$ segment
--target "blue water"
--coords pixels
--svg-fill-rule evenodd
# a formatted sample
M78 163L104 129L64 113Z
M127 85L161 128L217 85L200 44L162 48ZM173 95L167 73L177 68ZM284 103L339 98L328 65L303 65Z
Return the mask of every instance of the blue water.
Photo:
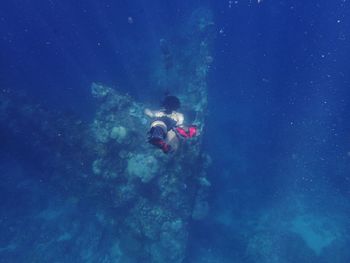
M65 118L78 118L88 123L93 117L97 105L90 95L90 83L98 82L111 86L137 100L157 107L165 90L176 91L184 80L177 79L160 84L155 72L161 57L160 40L165 39L181 54L185 42L191 40L188 21L195 10L205 8L213 14L213 25L211 53L213 60L207 77L208 91L208 113L203 134L203 149L211 156L212 162L207 175L212 184L207 198L211 210L203 220L191 222L185 262L204 263L249 262L350 262L350 254L347 247L350 241L350 121L350 76L348 59L350 55L350 4L347 0L295 1L244 0L222 1L43 1L16 0L0 3L0 91L5 93L9 90L26 94L26 101L16 100L17 105L24 103L39 105L51 112L63 112ZM61 171L52 165L45 149L34 149L25 141L34 139L52 143L44 134L35 134L34 124L23 122L17 127L24 127L17 133L9 134L10 129L0 117L0 169L1 173L0 262L47 262L120 262L127 263L135 261L109 261L103 257L113 245L113 237L120 234L117 230L108 228L99 233L97 221L112 220L113 209L101 192L86 198L83 191L90 185L82 180L79 185L64 185L66 173L60 177ZM91 244L102 255L89 261L80 257ZM72 192L81 193L88 201L76 207ZM96 217L97 210L104 211L105 218ZM39 224L37 218L54 222ZM54 243L53 237L60 240L59 246ZM93 239L95 231L102 235ZM38 259L34 255L48 255ZM38 116L38 123L45 114ZM43 170L41 162L47 163Z

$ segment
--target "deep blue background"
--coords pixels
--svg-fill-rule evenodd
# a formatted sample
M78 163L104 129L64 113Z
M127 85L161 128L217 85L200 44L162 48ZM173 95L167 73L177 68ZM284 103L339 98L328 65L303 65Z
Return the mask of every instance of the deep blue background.
M120 90L128 92L139 100L154 101L152 66L160 57L159 39L174 37L194 9L200 6L206 6L213 9L216 31L213 53L214 60L208 80L209 86L209 116L204 135L207 149L213 159L212 171L217 171L211 175L213 186L212 199L213 213L208 222L215 221L215 216L229 208L224 205L231 202L240 202L240 207L249 210L262 210L269 206L272 199L280 197L292 185L307 193L321 185L327 184L336 193L348 198L349 194L350 108L350 73L348 60L350 56L350 4L344 0L326 1L232 1L119 1L41 1L17 0L0 3L0 88L24 89L40 102L54 108L73 111L84 118L88 118L94 109L90 97L89 86L94 80L114 86ZM253 197L231 194L236 190L249 189L255 193Z
M160 57L159 38L166 38L176 30L176 25L185 19L193 10L195 3L178 5L172 1L155 1L151 3L139 1L77 1L73 2L45 1L34 3L30 1L20 0L1 4L0 14L1 20L0 26L1 36L1 73L0 77L1 85L6 87L27 89L43 101L65 108L72 108L81 113L89 104L89 87L92 81L97 81L111 85L127 91L135 96L147 94L147 90L151 88L150 78L152 66L152 62ZM127 18L132 17L132 24Z
M210 101L212 108L210 122L211 151L215 152L214 156L221 156L217 163L221 163L221 167L226 167L231 161L230 154L239 148L239 155L249 170L243 177L264 176L263 180L282 176L283 163L294 154L298 154L306 162L310 162L326 176L332 175L332 181L337 184L343 180L335 177L334 168L338 163L343 161L349 148L349 91L350 75L347 67L350 50L348 45L349 25L349 4L343 1L329 2L325 1L309 2L280 1L276 2L264 1L259 4L254 2L250 4L239 1L230 8L226 2L214 7L218 26L222 31L217 40L215 51L215 66L210 79ZM315 176L321 178L321 173ZM265 187L272 186L265 183ZM226 177L223 183L227 184ZM342 170L340 177L344 175Z

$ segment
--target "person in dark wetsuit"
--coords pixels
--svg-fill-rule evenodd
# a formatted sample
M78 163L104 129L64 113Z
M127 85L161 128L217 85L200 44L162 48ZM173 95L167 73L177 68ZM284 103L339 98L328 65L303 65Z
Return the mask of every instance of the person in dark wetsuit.
M168 153L172 150L176 150L178 143L178 137L189 138L194 137L197 133L197 127L194 126L186 127L183 126L184 122L184 115L177 111L180 107L181 104L179 99L175 96L169 96L171 95L165 97L162 103L163 110L152 111L148 109L145 109L145 114L150 117L154 119L151 124L148 141L153 145L163 150L164 153Z

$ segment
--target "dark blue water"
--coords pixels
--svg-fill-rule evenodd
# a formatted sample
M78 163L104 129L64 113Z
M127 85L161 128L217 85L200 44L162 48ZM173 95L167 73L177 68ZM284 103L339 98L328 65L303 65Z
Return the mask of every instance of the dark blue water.
M161 56L160 39L166 39L171 46L181 48L186 39L183 35L193 11L200 7L212 11L214 22L212 53L213 60L207 77L209 110L203 134L203 148L212 157L212 165L207 169L211 185L208 200L211 210L205 219L191 222L185 262L338 262L343 263L350 262L350 254L346 246L350 241L350 198L350 75L348 59L350 55L350 5L348 1L242 1L194 1L179 3L175 1L56 1L38 2L17 0L0 4L0 91L12 90L25 93L32 105L41 104L46 110L64 112L66 118L76 117L88 122L95 112L95 103L90 94L91 82L103 83L130 95L138 101L156 105L165 90L176 90L183 80L160 84L156 70ZM82 259L76 256L85 253L83 248L96 241L92 237L96 226L96 206L83 205L78 212L74 210L75 199L68 193L82 189L87 185L62 187L62 182L50 181L51 175L60 173L55 167L42 169L37 163L45 162L46 152L26 146L26 139L32 139L31 124L25 123L25 129L14 135L1 130L0 167L2 180L0 184L1 210L0 227L3 234L0 240L0 262L22 262L30 254L30 262L111 262ZM115 233L108 229L102 241L96 246L101 255L105 254ZM37 217L54 220L61 226L57 230L50 224L37 225ZM58 247L51 243L53 235L76 246ZM37 259L29 252L35 248L50 257ZM73 220L75 225L71 233L63 232ZM25 239L18 237L33 232L38 235ZM97 209L107 211L114 210L104 201L105 207ZM88 200L93 205L100 193ZM81 239L70 240L77 233L81 233ZM46 140L43 134L34 138ZM63 202L67 197L71 202Z

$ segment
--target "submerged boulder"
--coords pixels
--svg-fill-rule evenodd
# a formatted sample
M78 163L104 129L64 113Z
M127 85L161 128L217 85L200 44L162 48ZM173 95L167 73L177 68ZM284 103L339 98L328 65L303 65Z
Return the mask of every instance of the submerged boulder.
M142 112L145 106L132 100L129 96L120 94L113 88L99 88L108 94L108 98L101 100L94 119L91 126L91 130L95 137L97 149L97 158L93 166L94 174L102 175L100 183L115 193L112 198L119 198L111 201L119 208L123 208L123 213L119 226L121 240L130 240L130 234L133 240L144 240L138 244L149 262L183 262L189 232L188 225L192 217L198 220L204 218L209 208L208 204L205 200L207 188L211 185L205 175L205 171L210 160L200 149L200 142L198 138L191 141L184 141L176 153L166 155L158 149L147 143L147 132L149 128L149 123ZM121 130L114 127L124 127L128 132L128 143L120 143L116 140L101 140L99 130L104 129L112 129L119 134ZM117 177L105 176L116 171L119 171ZM204 108L201 108L198 113L203 115ZM92 94L96 86L96 84L92 84ZM120 245L125 248L125 243Z
M142 154L136 154L138 155L133 155L128 161L127 167L127 171L130 176L134 176L140 178L142 182L146 183L156 176L159 169L158 163L155 157Z

